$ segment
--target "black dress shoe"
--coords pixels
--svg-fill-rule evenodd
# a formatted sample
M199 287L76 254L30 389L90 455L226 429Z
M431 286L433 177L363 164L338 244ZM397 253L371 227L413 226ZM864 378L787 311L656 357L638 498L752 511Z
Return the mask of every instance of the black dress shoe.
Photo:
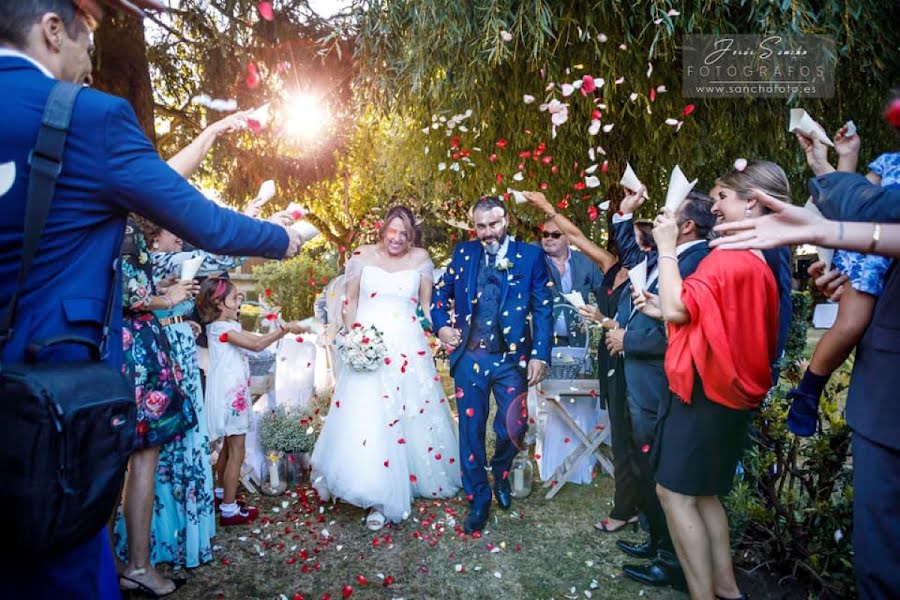
M497 502L501 509L506 510L510 509L511 505L511 491L509 482L505 480L502 480L495 484L493 489Z
M687 591L687 583L680 565L676 562L674 565L668 561L656 559L652 562L644 565L624 565L623 570L626 576L641 583L654 586L669 586L681 591Z
M476 531L482 531L484 528L488 519L489 514L489 510L487 507L483 509L471 509L464 522L464 530L466 534L470 534Z
M657 545L653 542L652 538L648 538L646 541L636 544L628 542L624 540L617 540L616 544L619 549L629 555L637 558L646 559L654 559L657 555Z

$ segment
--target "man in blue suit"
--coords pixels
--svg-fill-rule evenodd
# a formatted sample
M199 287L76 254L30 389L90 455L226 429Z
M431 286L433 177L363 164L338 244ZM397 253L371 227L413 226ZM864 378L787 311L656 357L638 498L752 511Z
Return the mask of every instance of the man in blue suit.
M609 351L623 354L628 407L631 415L633 445L642 450L637 458L641 491L639 505L647 519L650 536L647 541L637 544L618 539L617 546L631 556L654 560L647 565L624 565L624 571L629 577L650 585L684 585L683 575L672 545L663 511L655 491L655 473L651 458L658 420L664 417L659 410L668 405L669 387L664 368L664 361L667 344L665 324L634 309L629 288L621 297L616 320L622 327L607 333ZM712 201L706 194L691 192L675 213L680 228L676 253L682 277L690 276L710 250L706 240L716 222L712 209ZM620 213L613 218L613 230L623 266L630 269L646 258L648 262L647 292L658 294L657 253L642 251L636 242L631 214L644 200L640 189L623 200Z
M860 598L866 600L898 597L900 593L900 511L897 506L900 495L900 414L897 391L900 386L900 270L895 260L886 274L883 293L877 300L870 324L858 345L846 403L846 419L852 430L854 505L853 542L857 589ZM900 222L900 189L883 188L872 184L863 176L851 173L835 172L822 174L810 181L810 192L815 203L827 218L842 221Z
M77 97L56 189L34 264L26 278L12 337L0 345L0 360L21 363L28 343L61 335L76 335L99 342L108 297L115 299L107 362L119 368L122 362L120 295L115 267L120 251L126 217L133 210L198 246L217 253L281 258L295 253L302 242L298 235L278 225L257 221L215 205L164 163L142 131L127 101L86 88ZM24 219L30 170L29 154L34 146L47 98L56 80L84 82L90 78L91 29L103 15L96 0L0 0L0 113L5 117L0 139L0 164L14 162L16 175L12 186L0 200L0 313L4 312L14 290L21 257ZM105 530L101 532L78 547L62 550L57 557L13 570L4 560L0 566L0 589L5 598L119 598L118 583ZM70 344L50 348L39 357L47 362L86 360L87 350ZM148 0L135 1L136 5L149 7ZM3 553L14 553L16 548L4 548Z
M463 527L467 533L483 530L488 517L492 491L486 473L485 431L491 391L497 404L497 411L493 426L496 437L494 456L491 461L495 494L500 507L507 510L511 505L510 486L507 478L512 462L527 429L527 387L535 385L543 379L550 356L552 302L543 252L533 245L519 242L507 234L508 220L503 202L497 197L481 197L473 207L473 218L478 239L457 245L443 278L436 286L431 314L441 342L451 348L450 371L455 380L459 422L462 481L471 507Z

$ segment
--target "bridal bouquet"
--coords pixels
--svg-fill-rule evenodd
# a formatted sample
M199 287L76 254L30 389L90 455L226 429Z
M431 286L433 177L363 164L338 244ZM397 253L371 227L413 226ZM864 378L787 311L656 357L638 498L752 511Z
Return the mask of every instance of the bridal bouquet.
M374 371L382 364L387 352L383 339L383 333L373 325L364 326L356 322L344 335L339 344L339 350L344 361L353 371Z

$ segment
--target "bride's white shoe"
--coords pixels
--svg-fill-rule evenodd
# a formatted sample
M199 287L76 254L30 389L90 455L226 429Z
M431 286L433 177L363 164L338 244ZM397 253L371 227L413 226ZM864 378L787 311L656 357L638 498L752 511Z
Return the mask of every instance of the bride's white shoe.
M379 531L384 527L386 519L382 513L372 508L366 518L366 528L372 531Z

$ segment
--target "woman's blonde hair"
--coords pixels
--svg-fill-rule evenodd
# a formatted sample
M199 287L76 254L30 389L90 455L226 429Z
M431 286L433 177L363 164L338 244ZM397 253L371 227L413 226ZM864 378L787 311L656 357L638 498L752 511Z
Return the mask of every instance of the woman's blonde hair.
M790 191L789 184L786 174L780 166L770 161L760 160L752 160L747 162L745 167L741 170L735 169L717 179L716 184L735 191L739 198L746 201L753 196L753 190L757 189L781 201L790 203Z

